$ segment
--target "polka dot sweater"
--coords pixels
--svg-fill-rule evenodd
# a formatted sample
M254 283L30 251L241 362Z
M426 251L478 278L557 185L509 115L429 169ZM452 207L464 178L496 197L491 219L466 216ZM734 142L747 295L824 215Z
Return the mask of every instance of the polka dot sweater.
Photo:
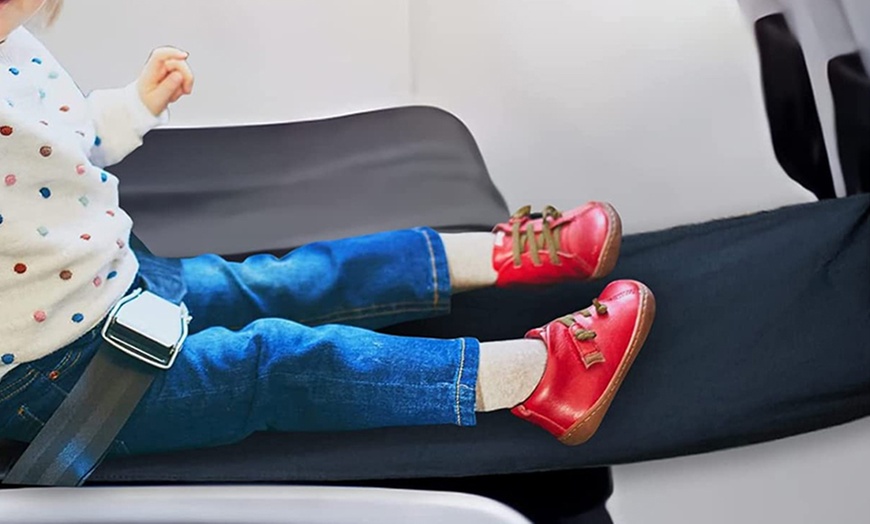
M112 306L122 297L135 278L139 263L127 246L132 224L131 218L118 207L118 180L103 168L118 162L140 145L144 134L167 119L165 114L156 119L141 102L134 85L118 90L95 91L86 97L45 48L27 29L19 28L0 44L0 377L18 365L44 357L76 340L100 323Z

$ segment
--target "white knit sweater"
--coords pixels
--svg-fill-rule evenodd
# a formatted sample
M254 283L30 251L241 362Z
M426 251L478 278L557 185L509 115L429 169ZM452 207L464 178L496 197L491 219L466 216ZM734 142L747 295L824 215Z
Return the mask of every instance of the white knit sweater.
M43 357L69 344L97 325L133 282L139 265L127 245L133 221L118 206L118 179L101 168L117 163L141 144L144 133L166 120L166 113L157 118L144 106L133 84L123 89L95 91L85 98L72 79L34 36L21 27L0 44L0 378L16 366Z

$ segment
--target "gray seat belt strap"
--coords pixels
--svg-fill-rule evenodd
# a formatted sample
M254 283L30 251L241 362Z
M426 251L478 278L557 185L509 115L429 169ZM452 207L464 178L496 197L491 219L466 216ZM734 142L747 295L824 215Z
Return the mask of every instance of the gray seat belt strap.
M3 484L35 486L80 486L99 464L159 371L154 367L125 355L104 341L72 390L5 477Z

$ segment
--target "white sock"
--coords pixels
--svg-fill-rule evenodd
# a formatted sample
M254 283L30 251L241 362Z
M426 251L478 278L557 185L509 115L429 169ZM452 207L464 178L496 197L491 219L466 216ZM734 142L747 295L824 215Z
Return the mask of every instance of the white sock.
M486 342L481 344L476 393L476 412L486 412L513 408L528 399L542 378L547 363L547 349L543 342L537 339L520 339L500 342Z
M492 264L494 237L491 233L461 233L457 234L442 234L441 238L445 248L453 292L455 293L495 285L497 278L497 274Z

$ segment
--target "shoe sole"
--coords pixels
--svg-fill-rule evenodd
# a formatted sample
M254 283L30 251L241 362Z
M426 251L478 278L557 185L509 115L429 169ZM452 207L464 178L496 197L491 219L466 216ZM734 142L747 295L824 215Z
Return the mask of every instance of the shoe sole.
M585 443L595 434L611 404L614 397L636 357L647 338L655 317L656 309L655 298L650 289L640 283L641 303L640 310L629 346L616 373L600 399L592 406L587 415L573 424L559 440L563 444L574 446Z
M618 261L621 249L622 231L622 223L619 215L613 206L607 203L601 203L608 217L609 223L609 231L596 267L597 268L589 278L593 280L601 278L611 273L614 269Z

